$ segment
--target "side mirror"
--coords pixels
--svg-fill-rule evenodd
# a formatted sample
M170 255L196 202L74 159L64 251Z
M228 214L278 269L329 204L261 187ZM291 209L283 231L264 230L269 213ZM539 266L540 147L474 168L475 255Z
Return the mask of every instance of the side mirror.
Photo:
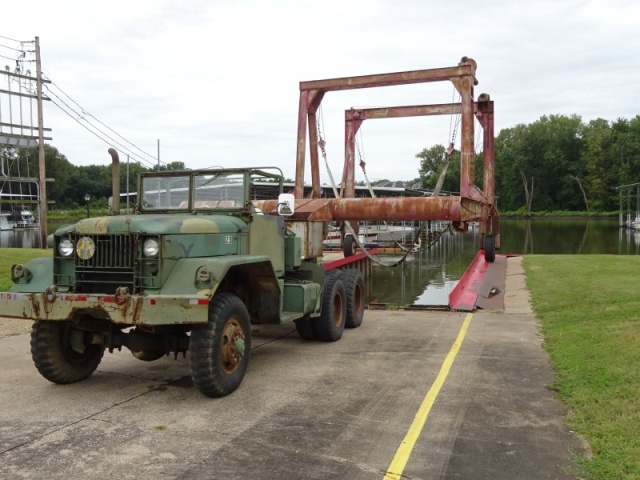
M278 200L277 213L282 216L290 216L294 214L295 210L295 196L292 194L279 194Z

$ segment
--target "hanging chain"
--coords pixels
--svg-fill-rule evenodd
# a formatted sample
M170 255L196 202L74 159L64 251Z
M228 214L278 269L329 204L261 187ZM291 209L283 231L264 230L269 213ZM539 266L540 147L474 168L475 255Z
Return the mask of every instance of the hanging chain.
M318 144L319 148L320 146L322 156L328 173L333 191L335 198L340 198L338 191L336 187L334 179L328 163L326 151L325 146L326 148L326 143L323 137L320 124L322 123L320 122L317 123L318 139L319 137ZM322 114L320 116L322 119Z

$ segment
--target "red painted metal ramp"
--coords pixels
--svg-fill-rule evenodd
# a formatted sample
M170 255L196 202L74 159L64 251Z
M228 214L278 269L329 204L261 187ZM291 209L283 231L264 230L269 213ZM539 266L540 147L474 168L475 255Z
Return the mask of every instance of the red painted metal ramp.
M464 311L472 311L478 308L495 310L504 308L504 295L506 275L506 256L497 254L494 263L489 263L484 260L484 250L480 250L467 270L449 296L449 306L451 310Z

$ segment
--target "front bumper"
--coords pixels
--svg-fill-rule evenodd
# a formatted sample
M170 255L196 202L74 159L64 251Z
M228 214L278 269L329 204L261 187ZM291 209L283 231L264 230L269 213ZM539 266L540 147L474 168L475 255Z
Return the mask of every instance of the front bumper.
M0 293L0 316L31 320L66 321L74 319L78 315L88 315L122 325L146 325L150 326L206 323L208 319L209 296L132 295L120 296L109 295L53 293Z

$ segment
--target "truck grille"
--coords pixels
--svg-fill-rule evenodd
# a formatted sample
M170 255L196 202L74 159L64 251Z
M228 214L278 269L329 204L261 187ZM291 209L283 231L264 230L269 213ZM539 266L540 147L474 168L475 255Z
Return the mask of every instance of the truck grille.
M89 260L83 260L76 256L76 292L114 294L118 287L128 287L130 292L134 292L135 267L136 263L136 236L130 235L83 235L92 239L95 245L95 253Z

